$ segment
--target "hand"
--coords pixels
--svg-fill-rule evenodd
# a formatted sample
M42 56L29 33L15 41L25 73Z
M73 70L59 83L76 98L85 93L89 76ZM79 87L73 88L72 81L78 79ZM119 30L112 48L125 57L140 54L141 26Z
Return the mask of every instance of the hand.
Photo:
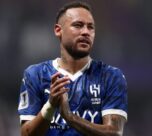
M70 81L69 77L65 76L61 78L59 76L62 74L58 72L54 74L51 78L51 87L50 85L51 90L50 93L49 100L53 108L57 108L59 105L60 99L62 95L68 91L69 91L69 88L65 88L64 86L70 83Z

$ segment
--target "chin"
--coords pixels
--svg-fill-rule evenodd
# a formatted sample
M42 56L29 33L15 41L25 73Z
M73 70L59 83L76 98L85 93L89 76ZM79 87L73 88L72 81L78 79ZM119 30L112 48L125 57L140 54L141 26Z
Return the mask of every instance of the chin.
M76 59L79 59L89 56L90 52L88 51L82 51L78 50L80 51L74 52L72 53L71 56Z
M85 47L81 45L83 44L78 45L80 46L76 46L72 48L72 46L66 46L66 49L67 51L70 55L71 56L76 59L79 59L89 56L90 52L91 49L89 45L85 46L87 45L85 44L84 43Z

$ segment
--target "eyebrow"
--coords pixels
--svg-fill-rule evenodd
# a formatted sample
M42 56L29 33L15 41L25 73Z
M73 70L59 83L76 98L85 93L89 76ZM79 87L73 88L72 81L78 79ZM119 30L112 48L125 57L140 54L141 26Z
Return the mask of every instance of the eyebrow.
M96 25L92 22L87 22L87 23L82 21L76 20L78 21L73 21L72 24L79 23L91 25L95 26Z

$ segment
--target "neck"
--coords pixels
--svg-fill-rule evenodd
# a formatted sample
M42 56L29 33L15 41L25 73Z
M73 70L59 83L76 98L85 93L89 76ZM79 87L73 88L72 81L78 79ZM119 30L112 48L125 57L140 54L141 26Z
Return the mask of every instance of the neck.
M87 56L83 58L78 59L74 59L74 58L70 56L66 57L63 55L61 55L61 57L58 61L59 66L67 71L72 74L74 74L85 66L89 61L91 59L90 56Z

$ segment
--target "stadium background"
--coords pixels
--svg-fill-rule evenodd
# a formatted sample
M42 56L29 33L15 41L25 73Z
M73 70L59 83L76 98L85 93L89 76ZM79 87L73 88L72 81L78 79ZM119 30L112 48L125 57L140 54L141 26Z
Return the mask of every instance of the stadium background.
M150 0L91 0L87 2L92 5L96 23L96 37L93 51L92 52L92 57L103 60L105 62L120 67L126 76L128 83L128 89L129 111L128 122L125 128L124 136L151 136L152 117L152 60L152 7L151 9L152 1ZM20 129L19 128L19 118L17 113L18 95L23 71L28 65L40 62L47 59L53 59L59 55L59 43L53 33L53 24L55 20L55 16L58 8L66 2L71 0L62 0L58 1L50 0L0 0L0 136L19 136Z

